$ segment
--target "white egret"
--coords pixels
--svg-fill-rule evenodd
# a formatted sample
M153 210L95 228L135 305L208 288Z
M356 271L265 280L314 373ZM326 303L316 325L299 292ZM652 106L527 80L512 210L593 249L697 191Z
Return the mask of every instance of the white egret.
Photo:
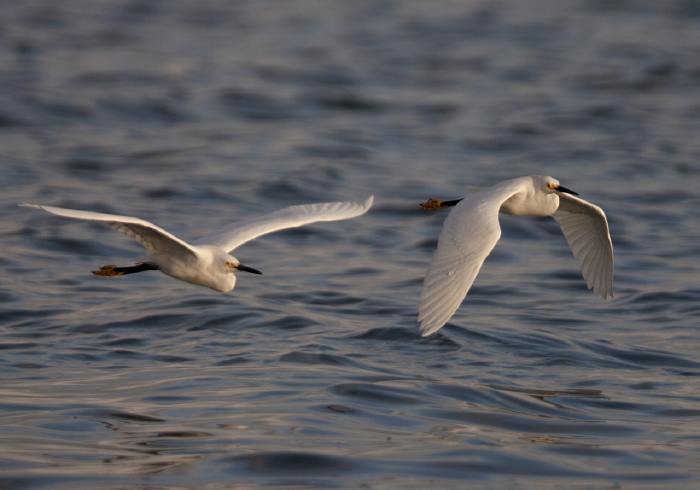
M235 270L261 274L258 270L243 265L230 252L245 243L261 235L284 229L297 227L314 222L343 220L360 216L369 210L373 201L372 195L364 203L350 202L334 202L293 206L262 216L236 222L204 236L189 244L150 222L138 218L24 203L19 206L38 208L63 217L98 221L133 238L146 248L149 254L145 260L130 267L104 266L92 274L110 277L150 270L158 270L177 279L223 292L228 292L234 288L236 280Z
M450 201L432 199L420 205L426 209L438 209L455 206L445 220L438 242L438 246L429 266L422 288L418 319L423 337L438 331L452 316L467 294L486 258L495 246L501 235L498 213L517 215L552 216L559 223L587 283L589 289L593 289L595 295L605 298L612 295L613 271L613 249L605 214L601 208L575 196L579 194L561 186L557 180L548 176L526 176L501 182L491 187L478 190L464 198Z

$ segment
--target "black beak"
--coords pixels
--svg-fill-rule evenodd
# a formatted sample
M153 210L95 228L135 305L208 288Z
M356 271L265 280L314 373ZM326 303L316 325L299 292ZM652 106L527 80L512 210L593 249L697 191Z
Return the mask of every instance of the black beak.
M575 192L562 186L559 186L555 188L555 190L563 193L567 193L573 195L578 196L578 193Z
M256 269L246 266L242 264L237 264L239 265L234 268L240 271L243 271L251 273L258 274L263 275L261 274L263 273Z

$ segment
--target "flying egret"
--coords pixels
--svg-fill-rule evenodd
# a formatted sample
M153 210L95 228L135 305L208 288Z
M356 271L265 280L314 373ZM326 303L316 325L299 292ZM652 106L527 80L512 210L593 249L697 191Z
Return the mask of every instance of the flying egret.
M595 295L605 298L612 296L613 272L613 249L605 214L601 208L578 197L576 193L560 185L559 181L549 176L526 176L501 182L491 187L481 189L462 199L447 201L432 199L420 205L425 209L438 209L454 206L445 221L439 237L437 249L432 259L424 280L421 295L418 319L423 337L439 330L452 316L467 294L485 260L501 236L498 213L517 215L552 216L559 223L587 283L589 289L593 289Z
M202 237L190 244L178 238L152 223L138 218L25 203L19 206L41 209L63 217L98 221L133 238L146 248L149 254L145 260L130 267L118 267L114 265L107 265L92 273L96 275L110 277L156 269L177 279L226 293L234 288L236 281L235 270L261 274L258 270L244 265L229 252L261 235L284 229L297 227L314 222L343 220L360 216L369 210L373 201L373 195L363 202L334 202L293 206L262 216L233 223Z

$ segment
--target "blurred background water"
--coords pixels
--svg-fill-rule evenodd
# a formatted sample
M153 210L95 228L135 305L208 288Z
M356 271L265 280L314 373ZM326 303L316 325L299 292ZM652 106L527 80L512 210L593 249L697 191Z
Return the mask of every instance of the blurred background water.
M0 488L54 488L428 488L696 488L700 483L699 196L700 166L700 2L689 0L650 1L359 1L9 0L0 2L0 268ZM529 174L549 174L607 211L616 253L615 299L603 301L588 291L557 224L550 218L502 218L503 236L462 307L438 335L421 339L415 320L420 286L445 214L422 212L416 204L428 198L460 198L468 185L482 186ZM188 240L237 219L301 203L361 199L376 194L375 209L361 218L276 233L236 251L241 261L264 272L263 276L240 274L236 289L226 295L151 273L111 279L92 276L89 271L108 263L131 265L143 251L137 243L107 228L15 207L23 201L143 217Z

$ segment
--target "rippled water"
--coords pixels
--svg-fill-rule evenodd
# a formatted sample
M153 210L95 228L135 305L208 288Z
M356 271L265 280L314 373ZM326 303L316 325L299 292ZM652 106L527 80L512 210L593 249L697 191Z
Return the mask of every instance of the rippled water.
M44 1L0 2L0 153L3 219L0 223L0 488L225 488L232 487L355 488L693 488L700 483L699 197L700 171L700 7L689 1L320 2ZM420 211L418 201L462 196L467 185L485 185L528 174L550 174L607 211L616 252L615 298L605 302L589 293L555 221L548 219L503 217L503 236L461 309L437 335L421 339L415 320L419 289L445 214ZM222 294L153 273L110 279L92 276L88 271L108 263L131 264L142 251L139 245L109 229L15 206L24 201L144 217L189 240L235 219L306 202L359 199L376 194L375 209L358 219L277 233L240 248L235 255L266 275L240 275L236 290Z

